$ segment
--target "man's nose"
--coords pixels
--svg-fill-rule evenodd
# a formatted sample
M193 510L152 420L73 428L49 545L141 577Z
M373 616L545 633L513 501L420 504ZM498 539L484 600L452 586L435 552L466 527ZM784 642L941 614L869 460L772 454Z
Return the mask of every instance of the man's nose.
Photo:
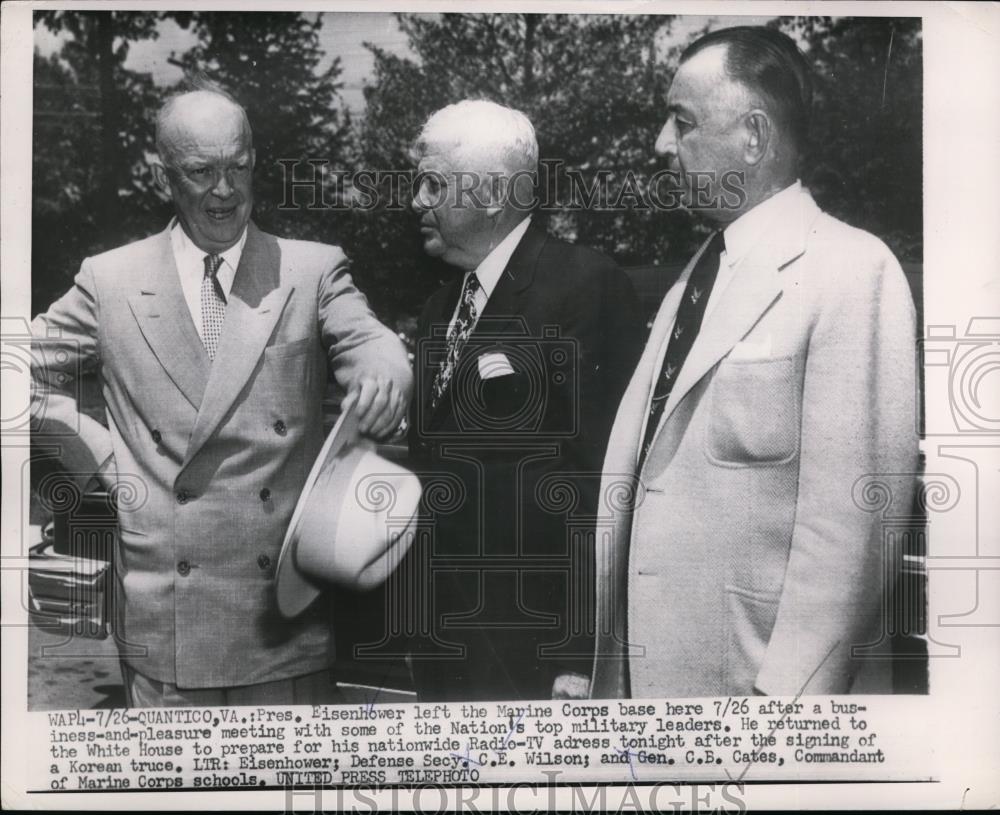
M676 146L675 129L672 121L668 120L664 125L659 134L656 140L654 148L658 155L673 158L677 153Z
M220 171L216 179L216 182L212 189L212 193L216 196L224 199L230 197L234 191L234 187L231 182L227 171Z

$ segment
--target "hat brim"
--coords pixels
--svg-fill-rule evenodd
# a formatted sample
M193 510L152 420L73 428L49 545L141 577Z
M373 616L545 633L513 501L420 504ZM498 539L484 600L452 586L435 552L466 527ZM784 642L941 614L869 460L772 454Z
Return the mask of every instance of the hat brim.
M307 608L321 593L323 586L308 579L294 564L294 548L297 541L299 523L313 488L320 474L329 461L358 438L358 423L353 406L341 414L324 443L312 467L301 492L283 541L277 564L275 583L277 605L280 613L287 618L295 617Z

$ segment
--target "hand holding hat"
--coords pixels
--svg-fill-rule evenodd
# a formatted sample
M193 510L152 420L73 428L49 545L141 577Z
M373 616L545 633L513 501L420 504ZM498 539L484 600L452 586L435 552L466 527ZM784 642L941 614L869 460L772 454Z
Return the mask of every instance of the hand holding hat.
M279 612L290 618L304 611L328 583L358 589L370 589L382 583L399 563L413 541L415 521L422 490L415 474L377 454L373 442L359 437L357 412L353 400L344 410L324 444L305 483L283 543L277 567L276 593Z

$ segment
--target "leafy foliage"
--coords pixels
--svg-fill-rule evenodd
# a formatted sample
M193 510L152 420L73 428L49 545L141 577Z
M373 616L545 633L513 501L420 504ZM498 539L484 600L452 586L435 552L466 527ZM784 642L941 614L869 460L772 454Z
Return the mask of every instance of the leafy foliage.
M283 172L279 160L329 159L335 164L343 159L351 122L340 98L342 68L339 57L321 72L319 67L325 55L318 40L323 18L317 15L283 12L256 12L248 15L219 12L198 12L175 15L181 27L192 27L199 43L173 62L187 73L202 72L231 92L246 109L251 124L258 163L254 180L256 221L262 228L287 236L336 242L329 215L318 219L314 211L285 211L278 209L283 197Z
M781 28L804 39L816 78L812 141L803 163L804 182L812 188L822 206L841 219L879 235L903 261L922 261L922 71L921 22L919 18L797 18L778 22Z
M398 188L394 207L280 209L284 195L281 159L326 159L330 170L406 171L412 168L409 147L428 115L442 106L469 97L488 98L524 110L536 127L544 168L539 195L551 206L539 216L553 233L600 248L627 266L685 261L699 240L700 227L684 212L663 213L644 209L637 195L660 164L652 148L664 118L663 99L687 36L675 36L676 18L663 15L474 14L395 15L411 49L405 57L368 43L375 67L364 90L366 109L353 121L340 99L342 64L336 58L326 67L320 35L324 17L313 13L132 12L48 11L36 14L36 24L62 34L65 40L58 55L35 58L33 245L34 307L39 311L67 287L83 257L161 229L171 209L153 185L145 160L153 150L152 120L156 107L170 90L123 66L131 43L157 37L160 21L168 17L197 36L195 46L170 60L186 70L199 69L229 89L248 108L257 152L255 220L274 233L342 244L354 261L353 274L383 320L406 332L428 293L454 271L424 256L406 190ZM919 19L810 17L771 21L801 42L815 68L817 83L813 139L803 163L803 179L825 209L884 238L903 260L919 261L922 249L921 33ZM581 193L603 182L610 194L599 207L575 207L566 172L578 173ZM620 195L632 208L608 207Z
M131 42L157 37L155 16L111 11L99 15L65 11L36 12L36 24L69 36L58 56L43 57L36 51L34 59L33 159L32 168L33 211L32 216L33 302L40 309L69 286L83 257L152 232L168 210L154 193L152 176L145 159L152 142L152 118L161 98L150 77L123 68Z

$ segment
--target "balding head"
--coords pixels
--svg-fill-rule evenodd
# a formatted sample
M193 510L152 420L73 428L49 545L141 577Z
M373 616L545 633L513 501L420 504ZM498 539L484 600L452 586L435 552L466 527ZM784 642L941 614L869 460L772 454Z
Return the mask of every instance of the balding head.
M213 139L243 139L249 147L252 143L252 134L248 118L244 109L230 96L221 90L198 89L170 96L161 108L156 118L156 147L162 161L173 166L172 158L183 145L193 140L205 144Z
M158 113L156 124L156 143L161 163L154 165L153 171L159 185L171 195L180 222L189 238L205 253L214 254L224 251L239 240L248 223L252 207L252 172L255 158L249 121L242 107L222 90L202 88L181 93L169 98Z
M805 62L792 41L776 30L749 27L716 31L699 39L683 53L667 95L667 120L655 144L656 151L667 158L671 169L677 172L686 205L713 220L728 223L795 181L799 154L805 131L811 94Z

